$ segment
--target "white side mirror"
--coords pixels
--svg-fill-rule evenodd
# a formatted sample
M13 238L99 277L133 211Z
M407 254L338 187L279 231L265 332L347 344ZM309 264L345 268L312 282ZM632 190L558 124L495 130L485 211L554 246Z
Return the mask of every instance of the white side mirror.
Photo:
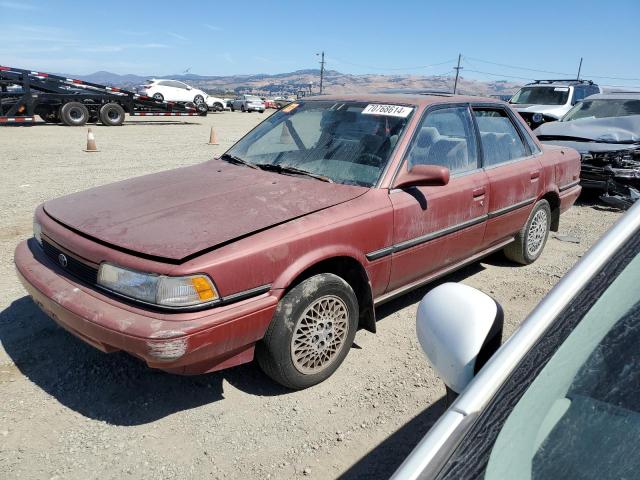
M430 363L449 389L458 394L466 387L479 370L500 346L503 323L503 312L499 304L489 296L471 287L457 283L445 283L431 290L420 302L417 314L417 337Z

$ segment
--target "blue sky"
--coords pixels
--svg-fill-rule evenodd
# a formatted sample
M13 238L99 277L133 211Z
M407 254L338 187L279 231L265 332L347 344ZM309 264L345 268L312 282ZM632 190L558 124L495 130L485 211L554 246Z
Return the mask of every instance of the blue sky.
M318 67L316 53L325 50L328 68L348 73L412 74L443 74L451 71L459 52L463 54L463 75L470 78L524 80L531 78L565 77L565 73L576 73L580 56L584 57L583 76L610 85L640 85L640 53L638 35L640 0L578 1L417 1L307 1L217 2L173 1L129 2L119 0L94 2L19 0L0 0L0 64L58 72L84 74L99 70L146 75L168 75L185 71L205 75L276 73Z

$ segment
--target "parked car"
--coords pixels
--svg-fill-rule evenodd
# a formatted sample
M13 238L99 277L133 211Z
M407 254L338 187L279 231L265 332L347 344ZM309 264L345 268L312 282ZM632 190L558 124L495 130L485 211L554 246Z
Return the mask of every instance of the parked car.
M152 79L140 87L141 93L161 101L184 102L192 102L196 104L206 103L209 109L215 111L222 111L225 105L223 100L216 97L210 96L205 92L190 86L183 82L175 80L163 79Z
M477 290L461 284L443 284L430 291L418 306L417 331L420 342L430 362L449 388L460 395L420 442L392 477L396 480L425 478L450 479L473 478L496 479L611 479L636 478L640 469L640 458L637 454L637 440L640 436L640 292L640 207L639 203L631 209L576 265L539 304L506 343L498 351L502 309L492 298Z
M576 103L593 94L601 93L600 87L589 80L538 80L523 87L509 100L513 107L525 120L529 126L533 129L546 122L556 121L564 116Z
M335 371L347 355L358 327L375 331L375 306L502 248L510 259L525 265L536 260L542 252L550 229L557 230L561 213L570 208L579 194L579 154L570 148L542 147L517 115L505 103L473 96L368 95L324 96L289 104L253 129L221 157L198 165L136 178L47 201L35 211L34 238L18 245L14 258L20 278L32 297L52 318L85 341L105 351L124 350L144 360L151 367L182 374L210 372L256 359L270 377L289 388L304 388L323 381Z
M274 98L274 102L275 104L277 109L279 109L285 106L294 101L294 99L289 97L276 97Z
M614 93L593 95L575 105L560 121L541 125L534 132L540 140L546 143L574 148L580 152L582 159L581 184L583 188L601 192L600 198L606 203L621 208L628 208L640 198L640 93Z
M243 112L249 112L256 111L264 114L265 104L261 98L254 95L242 95L232 101L231 107L231 111L240 110Z
M275 101L270 99L263 99L264 105L265 105L265 109L276 109L277 107Z

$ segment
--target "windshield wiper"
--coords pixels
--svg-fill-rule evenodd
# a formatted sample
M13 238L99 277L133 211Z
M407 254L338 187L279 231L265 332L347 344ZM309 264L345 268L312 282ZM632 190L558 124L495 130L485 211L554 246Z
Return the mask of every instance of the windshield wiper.
M235 164L244 165L254 169L256 169L259 167L254 164L243 159L237 156L226 153L225 153L219 158L230 163Z
M317 179L326 182L330 183L334 183L333 180L328 177L290 166L284 166L276 164L269 164L266 163L262 164L255 164L255 166L263 170L277 172L275 173L285 174L302 175Z

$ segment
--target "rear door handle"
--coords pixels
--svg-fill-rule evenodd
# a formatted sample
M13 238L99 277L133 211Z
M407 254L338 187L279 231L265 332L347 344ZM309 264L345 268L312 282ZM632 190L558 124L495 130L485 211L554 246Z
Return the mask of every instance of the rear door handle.
M485 191L485 187L479 187L481 188L474 189L473 192L473 198L476 199L476 198L484 196L486 192Z
M538 170L530 172L530 176L531 180L536 180L538 179L540 175L540 171Z

